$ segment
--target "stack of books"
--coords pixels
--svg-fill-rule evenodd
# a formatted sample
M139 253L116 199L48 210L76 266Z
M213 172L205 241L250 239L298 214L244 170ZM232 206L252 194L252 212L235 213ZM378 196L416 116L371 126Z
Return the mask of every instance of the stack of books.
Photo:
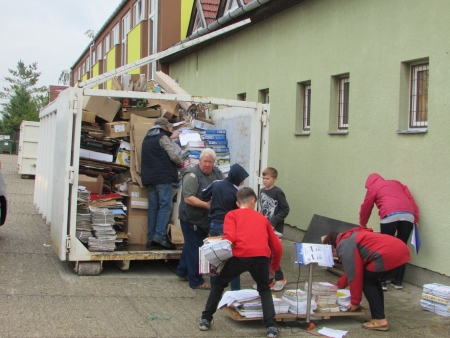
M286 290L282 296L282 300L286 301L289 305L289 312L295 314L306 314L307 308L307 292L298 289L296 290ZM311 314L313 314L313 311L317 309L317 304L314 299L311 299Z
M446 286L441 284L435 283L430 284L425 284L423 287L422 299L420 300L422 308L427 311L433 312L441 316L450 317L450 286Z
M324 282L312 282L312 291L313 299L315 300L319 307L324 306L328 308L329 306L334 304L338 312L340 310L336 304L337 298L337 290L338 290L337 286L330 283ZM305 291L308 292L308 282L305 282Z
M216 162L216 166L224 173L228 173L230 169L230 151L228 147L228 142L226 136L226 130L212 129L214 130L206 130L202 137L204 141L206 146L213 149L216 153L217 158Z

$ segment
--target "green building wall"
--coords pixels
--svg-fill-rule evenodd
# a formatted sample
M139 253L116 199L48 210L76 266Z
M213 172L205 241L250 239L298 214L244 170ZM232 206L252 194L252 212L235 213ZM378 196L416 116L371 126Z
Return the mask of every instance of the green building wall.
M450 96L448 92L450 81L450 49L448 41L450 1L440 0L384 0L374 1L352 0L308 0L170 65L170 73L189 94L234 99L244 92L248 101L258 101L262 90L269 90L270 98L269 165L278 168L279 174L278 185L285 191L291 210L286 222L303 230L307 229L313 215L317 214L357 224L359 220L359 209L365 195L364 182L370 173L376 172L386 178L399 180L410 188L420 209L420 229L422 247L418 256L412 251L412 264L450 276L450 211L450 164L448 152L450 117ZM407 63L424 59L429 61L428 132L419 134L398 134L396 130L403 129L408 111L408 93L404 91ZM330 135L328 131L335 131L334 103L331 104L333 76L350 74L349 122L348 135ZM298 129L297 95L299 82L311 81L311 127L309 136L294 136ZM379 218L375 206L368 226L379 231Z

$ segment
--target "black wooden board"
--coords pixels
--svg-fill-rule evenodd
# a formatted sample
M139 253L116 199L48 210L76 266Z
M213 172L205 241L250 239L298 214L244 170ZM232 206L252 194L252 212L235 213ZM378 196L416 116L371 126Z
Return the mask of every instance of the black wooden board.
M321 237L328 234L329 232L334 231L339 233L344 232L359 225L341 221L323 216L315 214L312 218L308 228L301 242L308 243L321 244Z

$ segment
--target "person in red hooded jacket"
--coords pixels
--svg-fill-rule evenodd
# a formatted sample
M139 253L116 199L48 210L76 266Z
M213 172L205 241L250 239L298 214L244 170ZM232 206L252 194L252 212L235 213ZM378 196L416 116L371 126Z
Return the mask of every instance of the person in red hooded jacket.
M360 209L360 226L366 227L375 203L379 211L381 233L395 236L406 244L413 228L414 223L418 225L419 217L419 210L417 205L407 186L396 180L386 180L377 173L371 173L368 177L365 185L367 192ZM395 272L395 279L390 281L390 285L396 289L402 289L402 283L405 271L405 265L401 265ZM382 280L382 289L387 292L386 280Z
M350 287L351 303L349 306L349 311L356 311L360 306L363 291L369 304L372 320L363 324L363 328L384 331L388 331L388 323L385 316L384 309L384 297L380 279L384 278L394 271L398 267L407 263L410 259L410 254L409 249L406 244L396 237L384 234L374 233L371 228L356 227L343 233L331 232L324 238L323 243L332 245L337 254L338 258L342 261L345 272L339 280L337 284L338 288Z

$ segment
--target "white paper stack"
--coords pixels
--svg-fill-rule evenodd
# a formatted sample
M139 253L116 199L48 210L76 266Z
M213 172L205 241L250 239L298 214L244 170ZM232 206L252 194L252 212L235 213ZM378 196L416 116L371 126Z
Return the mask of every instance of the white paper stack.
M337 290L337 304L339 305L340 311L348 311L348 306L350 305L351 301L351 299L350 290L346 289L341 289Z
M262 303L260 299L256 299L258 300L253 300L245 302L238 302L232 303L238 313L242 316L249 318L262 318L263 316L262 307ZM289 303L279 298L273 297L273 302L276 315L277 314L283 314L289 312Z
M425 284L423 288L422 298L420 302L423 309L427 311L433 312L441 316L450 317L450 286L446 286L438 283L434 283L432 284Z
M88 237L88 247L90 251L114 251L115 248L116 232L113 227L114 223L114 212L106 208L89 207L91 215L92 229L95 237Z
M222 240L220 237L217 239L207 238L204 245L201 247L204 253L205 257L213 266L217 267L221 263L226 261L233 256L230 242L226 240Z
M258 292L257 290L249 289L242 289L244 290L232 291L226 291L223 295L221 301L219 302L218 309L224 306L229 306L236 302L242 303L248 301L257 299L260 297Z

